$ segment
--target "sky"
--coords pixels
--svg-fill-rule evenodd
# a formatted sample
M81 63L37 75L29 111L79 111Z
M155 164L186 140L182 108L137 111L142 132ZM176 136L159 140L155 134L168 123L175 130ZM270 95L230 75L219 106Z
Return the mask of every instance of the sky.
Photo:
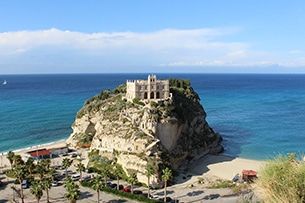
M2 0L0 4L0 74L35 74L58 73L161 73L165 72L186 73L305 73L305 1L299 0L290 1L284 0L154 0L150 1L138 0L43 0Z

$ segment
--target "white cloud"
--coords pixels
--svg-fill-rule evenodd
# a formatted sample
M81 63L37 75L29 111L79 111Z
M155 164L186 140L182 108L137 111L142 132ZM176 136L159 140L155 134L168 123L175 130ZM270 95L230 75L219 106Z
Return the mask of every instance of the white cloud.
M268 53L263 50L257 51L251 49L251 44L229 40L230 36L237 34L238 29L234 28L201 29L183 30L168 29L145 33L130 32L98 33L85 33L60 30L53 28L48 30L9 32L0 33L0 59L6 63L16 63L16 61L23 61L23 63L38 64L41 66L51 64L55 65L62 64L66 66L72 65L93 66L109 66L113 65L120 66L132 66L136 65L141 66L264 66L277 64L283 66L299 66L304 65L304 58L295 59L289 58L277 57L276 53ZM304 53L299 50L291 50L291 55Z

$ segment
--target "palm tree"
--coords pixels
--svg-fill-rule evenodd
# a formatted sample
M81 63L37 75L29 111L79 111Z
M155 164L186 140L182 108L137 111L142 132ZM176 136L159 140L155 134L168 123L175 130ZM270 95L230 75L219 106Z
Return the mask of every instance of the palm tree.
M40 200L43 194L43 189L39 183L38 181L34 181L34 182L31 187L30 189L31 195L32 193L35 197L37 201L37 203L39 203Z
M116 177L117 181L117 190L119 190L119 184L120 176L122 175L123 171L121 166L115 165L114 164L113 171L113 175Z
M40 161L40 165L41 164L46 168L44 169L49 170L51 162L52 161L48 158L49 159L43 159Z
M73 180L72 180L69 176L66 180L65 186L67 193L64 194L64 195L68 200L71 203L76 203L76 200L78 200L80 196L79 186L75 184Z
M167 181L171 179L172 177L172 172L167 166L166 168L162 170L162 179L164 182L164 202L166 202L166 198L167 186Z
M10 151L9 151L7 155L8 156L6 156L9 161L11 165L11 170L13 167L13 162L15 154L14 152Z
M85 168L84 164L81 163L81 160L76 166L75 164L76 169L80 174L80 180L82 180L82 172L86 171L85 170Z
M137 175L134 171L133 174L132 172L128 178L128 182L131 184L131 192L133 195L133 185L137 183Z
M101 173L102 177L104 177L104 182L106 188L107 179L109 176L109 165L106 165L102 168Z
M65 175L67 179L67 170L71 165L73 161L68 158L64 158L62 162L62 166L65 170Z
M27 170L30 174L31 176L32 174L32 173L35 167L34 160L34 158L33 157L29 157L25 163L25 165L27 169Z
M92 181L92 186L91 186L93 190L97 191L98 199L97 203L98 202L99 203L100 201L100 192L103 188L104 187L103 185L103 181L101 176L99 175L98 175L94 177Z
M25 170L25 166L23 165L16 165L14 168L13 173L14 171L14 175L17 179L20 185L20 196L22 200L22 203L24 203L24 199L23 190L22 183L24 179L26 174Z
M17 154L18 155L14 155L13 158L13 165L17 165L24 164L24 160L23 162L21 155Z
M45 173L46 175L46 170L45 166L41 163L38 163L35 168L36 173L38 173L41 180L42 180L42 179L44 175Z
M148 192L148 197L150 197L150 178L153 174L154 175L155 170L154 169L153 165L151 164L147 164L146 166L146 170L145 174L147 177Z
M74 183L74 182L71 177L68 177L65 182L65 183L64 187L67 188L72 184Z
M54 168L50 168L50 169L47 173L49 174L52 179L53 182L55 178L55 176L56 170Z
M46 190L47 198L47 203L51 202L49 200L49 190L51 187L52 181L51 177L43 177L43 180L42 178L41 183L42 189Z

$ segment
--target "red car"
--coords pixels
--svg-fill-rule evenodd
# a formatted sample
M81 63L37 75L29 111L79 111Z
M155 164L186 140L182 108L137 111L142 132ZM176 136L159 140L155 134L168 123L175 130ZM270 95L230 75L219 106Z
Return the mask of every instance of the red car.
M130 188L126 187L121 191L130 193L131 192Z

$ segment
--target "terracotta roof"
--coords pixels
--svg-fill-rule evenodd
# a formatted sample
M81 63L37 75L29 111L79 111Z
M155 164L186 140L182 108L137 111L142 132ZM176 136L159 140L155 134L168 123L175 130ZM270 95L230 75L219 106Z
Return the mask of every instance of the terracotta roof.
M35 150L27 152L29 154L33 157L41 156L50 155L51 153L49 150L45 149L37 149L39 150Z
M244 170L243 169L242 174L249 176L256 176L257 174L257 172L252 170Z

